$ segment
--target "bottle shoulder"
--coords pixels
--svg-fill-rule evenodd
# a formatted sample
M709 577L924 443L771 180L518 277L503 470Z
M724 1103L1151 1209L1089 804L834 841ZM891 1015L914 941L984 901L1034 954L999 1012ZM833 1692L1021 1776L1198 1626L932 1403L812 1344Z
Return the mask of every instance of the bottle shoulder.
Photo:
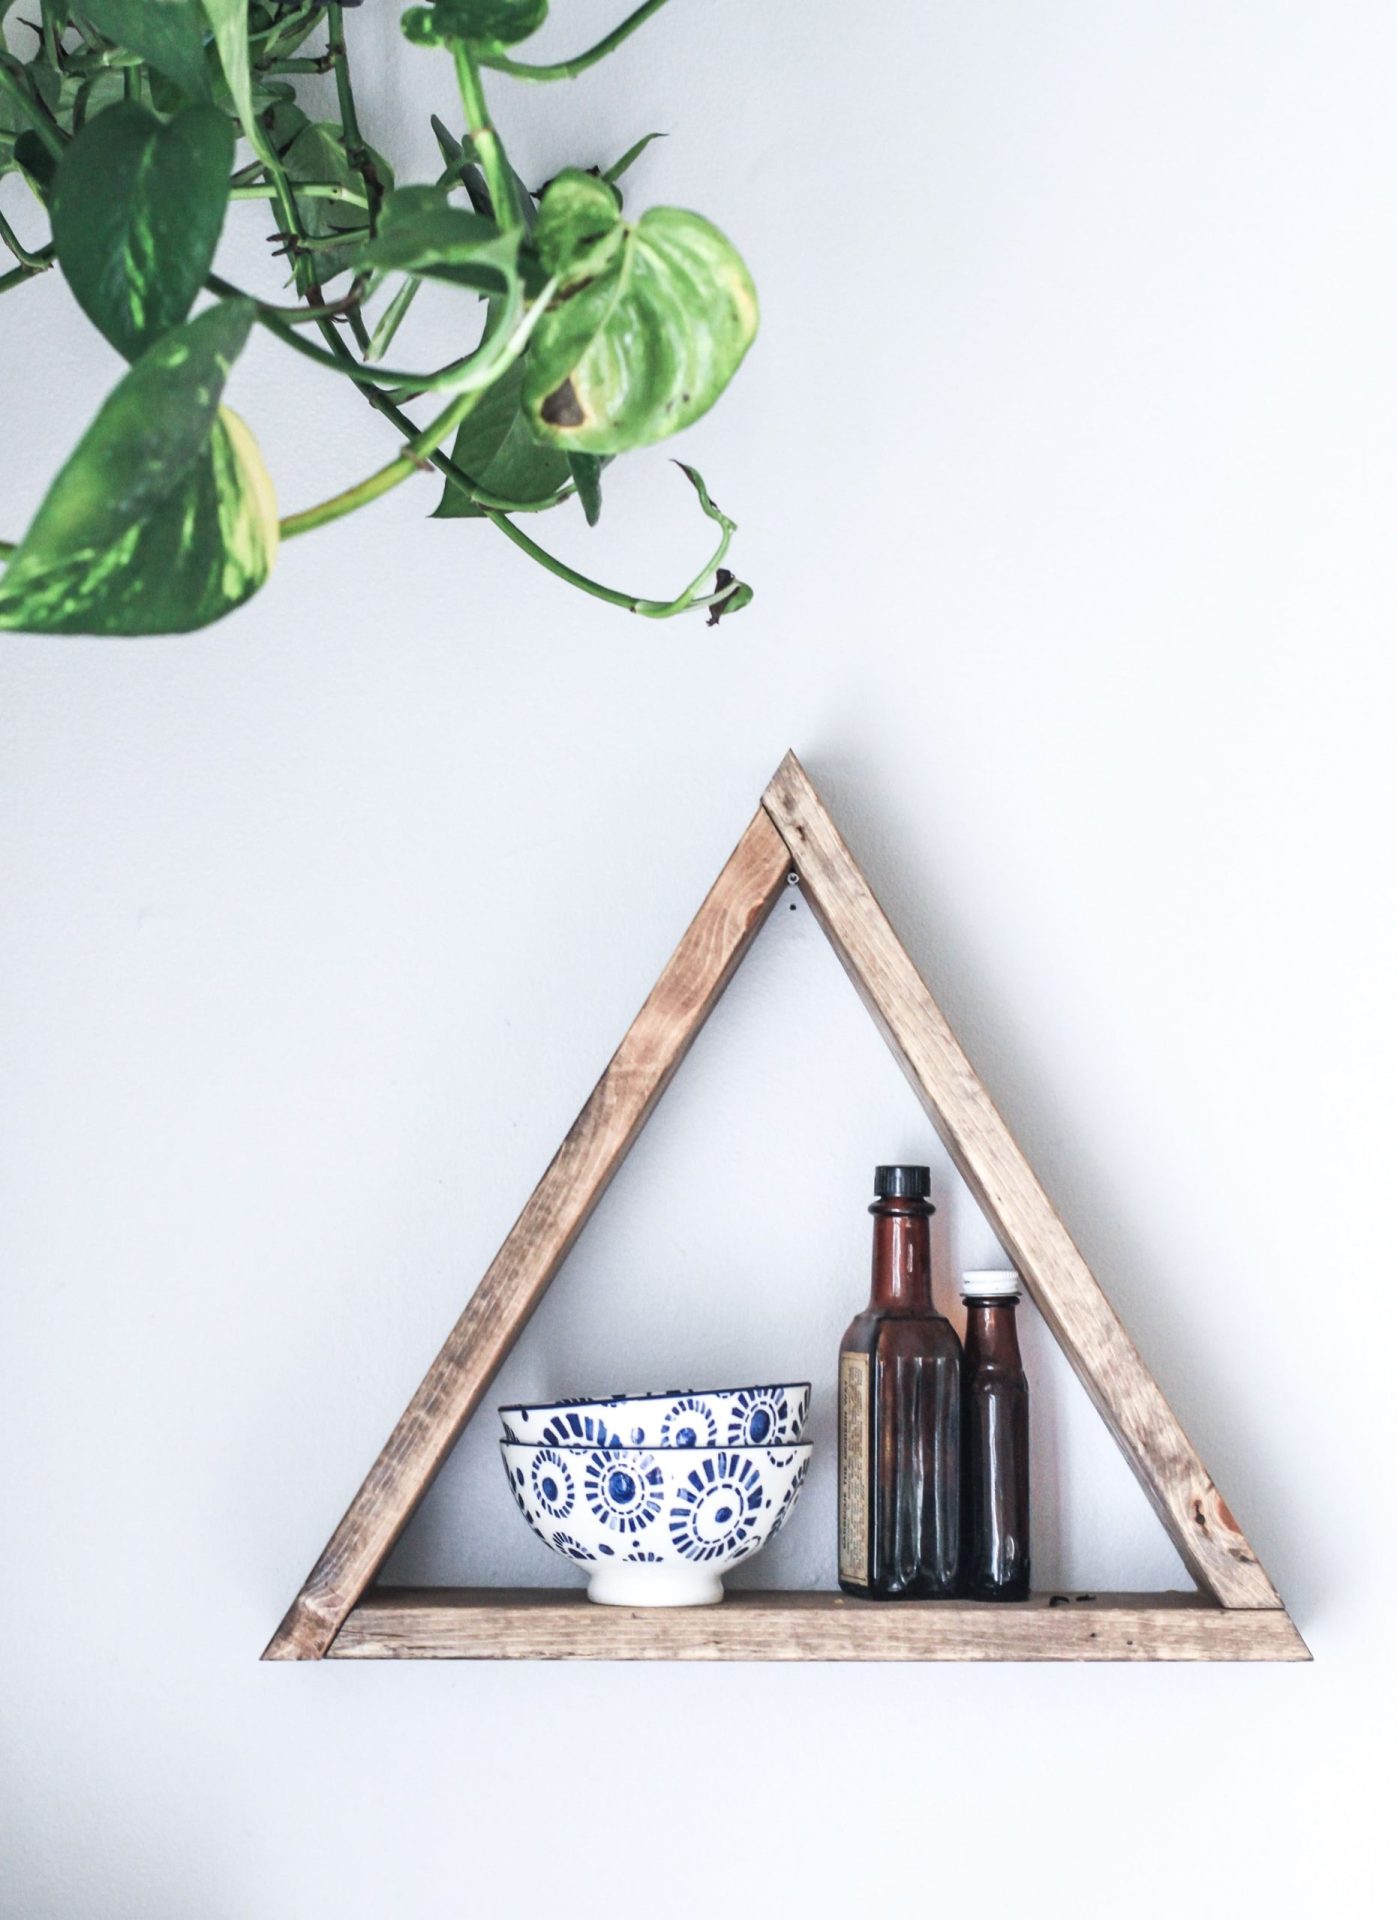
M938 1314L902 1314L869 1309L854 1318L841 1342L841 1353L953 1356L959 1361L962 1351L960 1339L950 1321Z

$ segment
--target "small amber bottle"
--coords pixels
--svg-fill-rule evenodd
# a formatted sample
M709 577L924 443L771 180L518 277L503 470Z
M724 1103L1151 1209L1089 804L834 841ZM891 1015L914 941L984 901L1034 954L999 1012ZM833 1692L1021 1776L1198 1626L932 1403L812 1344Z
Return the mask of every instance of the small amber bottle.
M852 1322L841 1344L839 1382L839 1584L845 1592L865 1598L950 1597L962 1590L960 1464L961 1436L961 1348L954 1330L933 1304L931 1287L929 1169L916 1166L884 1166L876 1171L871 1301Z
M976 1271L963 1274L962 1289L967 1315L964 1368L964 1534L969 1594L976 1599L1012 1601L1027 1598L1030 1578L1029 1391L1019 1352L1016 1322L1020 1278L1012 1271Z

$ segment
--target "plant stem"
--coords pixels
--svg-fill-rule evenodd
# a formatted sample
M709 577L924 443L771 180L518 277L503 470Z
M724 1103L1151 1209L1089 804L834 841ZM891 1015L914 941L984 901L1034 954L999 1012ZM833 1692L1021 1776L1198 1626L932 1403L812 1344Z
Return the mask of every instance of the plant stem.
M316 285L308 263L301 250L305 237L297 204L279 154L254 115L252 126L244 125L243 130L269 178L270 194L277 206L283 231L290 237L289 252L297 291L304 296ZM233 197L239 197L248 190L233 189ZM248 197L263 197L257 193Z
M670 618L695 606L707 605L731 589L724 587L720 594L698 597L698 589L722 563L736 529L735 524L713 506L702 486L695 483L705 514L719 524L721 532L716 550L687 587L669 601L659 601L633 596L605 586L578 572L547 551L500 513L487 512L487 516L518 547L555 576L593 596L646 618L657 619Z
M516 326L509 316L497 332L506 336L501 346L488 341L471 360L459 392L437 418L421 429L414 429L403 452L396 459L352 487L280 522L282 535L286 539L332 521L367 504L410 477L477 405L485 392L522 351L556 289L556 281L550 280Z
M520 226L521 219L515 196L512 175L498 136L490 120L475 55L472 49L463 43L456 43L453 47L457 77L465 115L467 133L477 155L490 195L495 221L502 230Z
M205 282L207 289L221 297L252 300L258 322L285 344L311 360L353 380L362 387L376 391L380 381L416 394L459 387L462 370L468 366L473 356L469 354L429 374L362 366L345 348L330 322L348 308L336 303L288 309L264 303L217 274L208 275ZM301 338L294 328L303 321L315 324L331 346L328 352Z
M568 60L539 66L517 61L504 54L487 54L480 56L482 65L517 78L539 82L574 78L609 54L666 4L666 0L645 0L640 6L594 46Z
M280 523L281 538L287 539L329 523L372 502L418 471L440 442L463 421L478 403L485 389L481 388L460 396L427 426L414 434L399 457L355 485L301 512L284 517Z
M547 551L502 514L488 511L486 517L522 551L551 574L591 596L628 611L638 612L652 604L622 591L607 586L582 574Z
M342 184L329 182L296 182L295 191L309 198L342 202L366 209L369 202L360 194ZM246 201L278 198L278 188L270 182L233 186L230 190L230 199L234 201Z
M367 362L376 362L385 353L420 289L421 279L408 275L403 281L376 324L364 356Z
M347 157L363 182L369 210L371 227L376 224L377 210L382 198L382 186L360 129L352 85L345 38L342 5L330 4L328 8L329 45L328 55L334 71Z
M258 63L257 72L263 77L293 74L324 74L330 70L330 56L326 55L267 60Z
M266 317L294 326L343 317L364 298L366 282L357 279L342 298L317 306L303 304L281 306L263 301L217 275L211 273L204 282L208 290L222 297L247 300L258 310L258 317Z
M33 278L52 265L55 255L55 250L51 242L33 255L34 265L20 265L0 276L0 293Z
M46 258L26 248L21 242L4 216L0 213L0 239L18 262L32 274L42 271L51 264L51 256Z

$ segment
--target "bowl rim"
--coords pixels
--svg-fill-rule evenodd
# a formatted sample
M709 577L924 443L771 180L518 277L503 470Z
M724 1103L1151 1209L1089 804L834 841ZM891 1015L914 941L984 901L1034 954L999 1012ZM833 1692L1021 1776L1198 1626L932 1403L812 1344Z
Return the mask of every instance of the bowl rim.
M595 1443L584 1445L565 1445L553 1442L524 1442L511 1440L507 1436L499 1439L500 1449L513 1448L521 1450L584 1455L604 1454L612 1457L647 1454L690 1457L724 1453L744 1453L750 1455L799 1452L810 1453L815 1443L811 1441L797 1441L758 1446L738 1441L711 1447L631 1445L608 1447Z
M517 1403L498 1406L496 1410L501 1418L508 1414L527 1413L544 1413L591 1408L603 1409L629 1404L637 1404L674 1399L734 1396L745 1393L813 1391L812 1382L802 1381L760 1383L753 1385L705 1388L679 1388L593 1398L570 1398L544 1403Z

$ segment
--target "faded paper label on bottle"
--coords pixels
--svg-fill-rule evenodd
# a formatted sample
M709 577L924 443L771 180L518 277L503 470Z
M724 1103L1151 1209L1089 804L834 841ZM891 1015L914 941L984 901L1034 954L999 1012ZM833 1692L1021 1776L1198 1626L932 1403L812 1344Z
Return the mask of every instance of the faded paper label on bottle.
M870 1474L870 1355L846 1352L840 1355L839 1396L839 1577L858 1585L868 1585L870 1576L869 1486Z

